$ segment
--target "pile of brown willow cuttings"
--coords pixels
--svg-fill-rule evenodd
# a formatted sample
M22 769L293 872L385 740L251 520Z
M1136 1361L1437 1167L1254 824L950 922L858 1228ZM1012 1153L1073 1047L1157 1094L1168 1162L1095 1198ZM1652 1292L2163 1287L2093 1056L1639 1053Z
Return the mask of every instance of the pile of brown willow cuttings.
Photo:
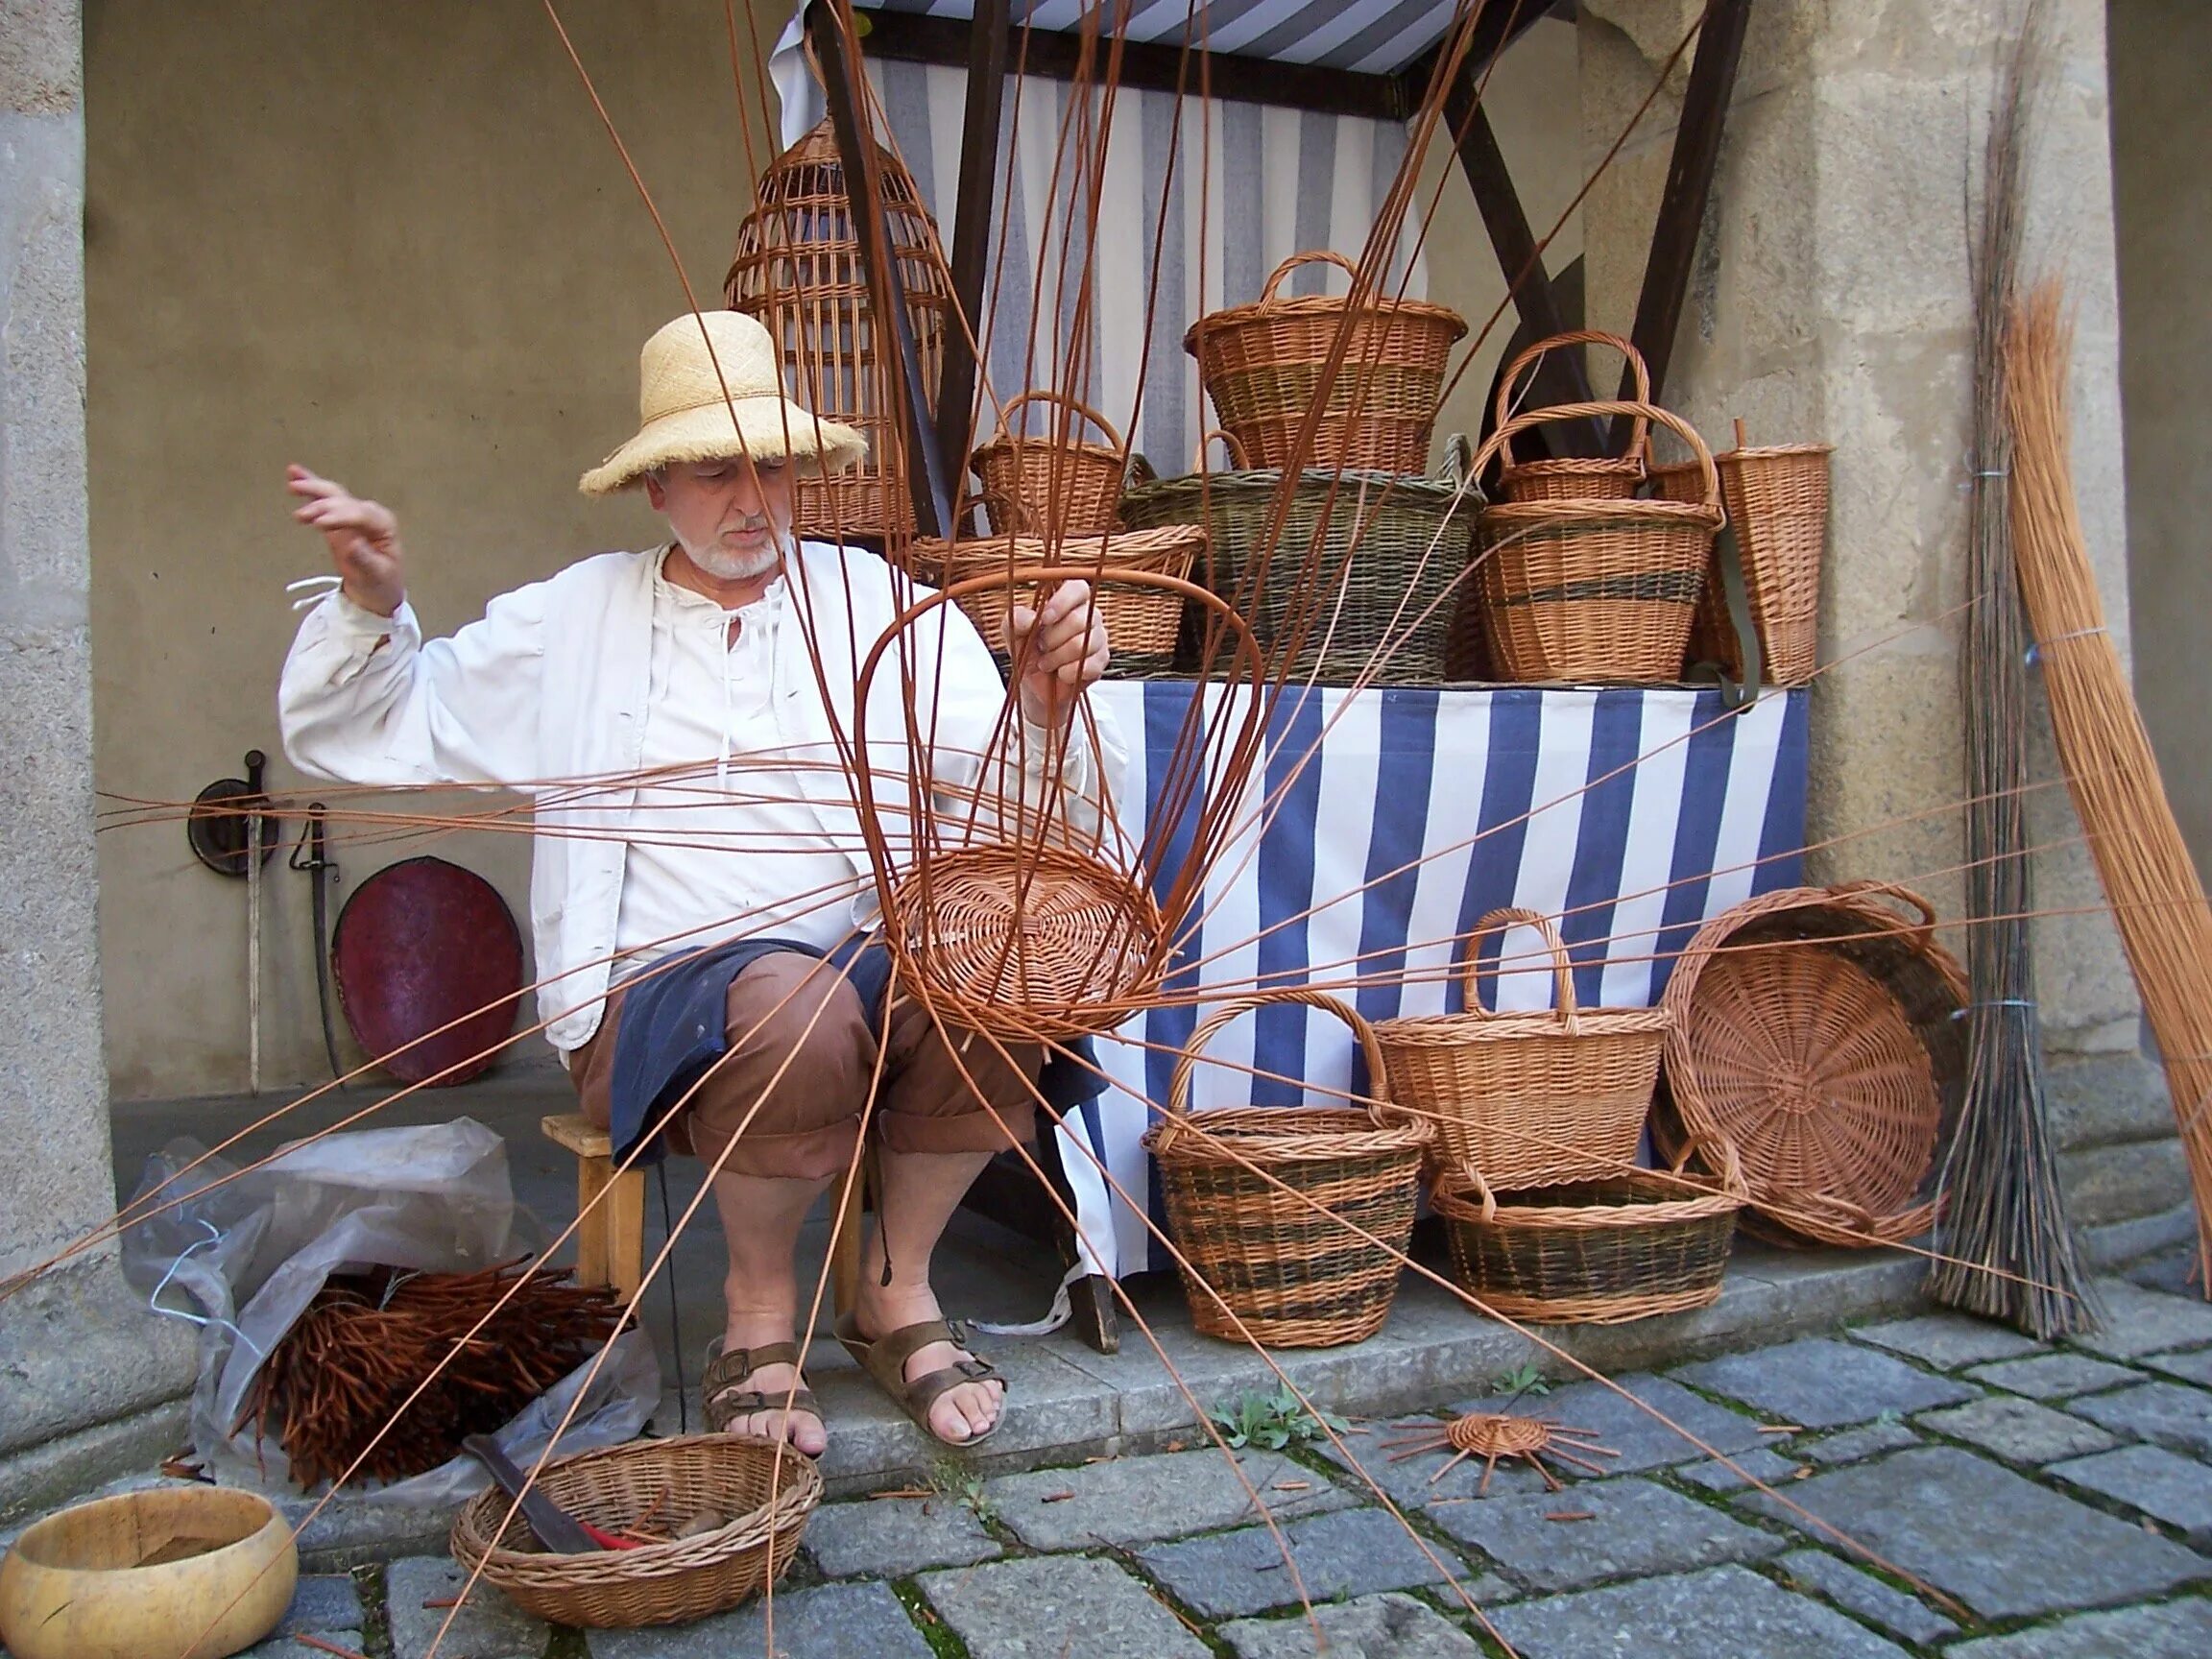
M494 1431L604 1345L621 1321L620 1296L610 1288L572 1286L567 1270L527 1270L524 1259L471 1273L412 1273L389 1268L331 1277L272 1351L251 1391L234 1430L254 1424L257 1448L275 1429L295 1480L302 1489L343 1476L388 1423L392 1429L367 1455L356 1479L388 1481L421 1474L455 1456L465 1436ZM479 1333L468 1334L518 1278L522 1285ZM452 1359L412 1405L402 1405L448 1354Z

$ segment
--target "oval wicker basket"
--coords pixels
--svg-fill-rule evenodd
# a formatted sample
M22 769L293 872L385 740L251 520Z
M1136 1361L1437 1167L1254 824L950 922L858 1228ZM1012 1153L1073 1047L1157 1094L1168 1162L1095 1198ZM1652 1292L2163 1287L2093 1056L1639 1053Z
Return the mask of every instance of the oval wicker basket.
M713 1434L623 1444L553 1459L541 1472L536 1485L572 1516L611 1530L629 1528L649 1513L674 1526L702 1511L729 1514L729 1523L688 1538L583 1555L547 1553L518 1513L501 1527L513 1502L496 1487L474 1498L456 1516L449 1540L454 1557L537 1618L592 1629L686 1623L736 1605L782 1575L823 1494L816 1465L784 1443L753 1436Z
M1286 485L1284 472L1267 469L1194 474L1138 486L1122 496L1121 520L1133 529L1180 524L1203 526L1208 538L1199 581L1248 619L1272 669L1300 684L1435 684L1441 675L1452 620L1454 584L1463 578L1480 499L1466 479L1464 439L1453 437L1436 479L1408 478L1368 471L1305 472ZM1180 656L1187 670L1197 666L1197 640L1187 629Z
M1039 390L1016 398L1002 408L997 436L974 451L972 458L994 532L1039 536L1090 536L1111 531L1128 470L1121 436L1100 413L1074 399L1052 392ZM1051 405L1096 427L1109 440L1106 445L1084 442L1072 435L1035 437L1014 430L1011 421L1016 412L1032 403Z
M1288 257L1271 273L1259 301L1208 314L1192 325L1183 340L1219 418L1257 469L1358 469L1403 475L1424 473L1451 347L1467 331L1464 319L1447 307L1421 301L1327 296L1278 297L1277 289L1294 268L1316 261L1334 265L1358 281L1353 263L1331 252L1307 252ZM1310 445L1301 452L1298 440L1323 389L1324 371L1349 329Z
M1431 1172L1479 1176L1496 1190L1608 1178L1631 1167L1654 1090L1670 1017L1664 1009L1582 1010L1577 1006L1569 953L1551 920L1537 911L1507 907L1487 913L1466 938L1460 972L1462 1013L1401 1018L1377 1022L1373 1032L1386 1068L1391 1098L1402 1109L1433 1116L1437 1130ZM1519 925L1538 930L1550 954L1556 1005L1550 1013L1485 1013L1479 997L1479 946L1488 933Z
M1685 1177L1686 1166L1678 1163L1672 1174L1629 1169L1599 1181L1522 1192L1496 1193L1479 1180L1446 1180L1431 1190L1431 1203L1446 1224L1455 1280L1498 1315L1548 1323L1614 1324L1701 1308L1718 1299L1744 1190L1734 1155L1723 1144L1721 1190Z
M1755 897L1704 924L1673 968L1662 1002L1675 1017L1666 1045L1664 1107L1653 1117L1655 1142L1665 1150L1692 1138L1727 1140L1741 1156L1750 1205L1745 1227L1775 1241L1857 1247L1904 1241L1928 1231L1938 1215L1933 1186L1962 1097L1967 1052L1964 1025L1954 1018L1969 995L1959 964L1934 939L1934 915L1926 901L1903 889L1868 882L1829 889L1790 889ZM1919 913L1901 917L1898 902Z
M1002 535L958 541L916 541L907 553L907 563L918 577L941 587L997 573L1004 584L967 595L959 602L994 652L1011 650L1008 616L1014 604L1035 607L1042 601L1036 582L1024 579L1023 571L1050 566L1090 566L1097 612L1115 654L1143 656L1172 654L1182 632L1185 597L1175 590L1122 581L1131 571L1189 578L1207 541L1202 526L1173 525L1046 541L1030 535Z
M914 531L912 500L898 457L902 453L898 345L889 330L878 331L841 157L827 117L768 167L757 185L754 207L741 224L725 285L725 302L762 321L780 345L786 380L805 409L856 427L868 441L868 453L856 466L828 476L800 478L794 485L794 530L802 536L890 538ZM910 174L889 150L878 145L875 159L890 257L897 262L925 385L936 387L954 303L934 223Z
M1632 496L1647 473L1648 417L1633 417L1624 455L1618 457L1569 457L1516 463L1508 444L1501 447L1499 492L1504 501L1625 498ZM1515 406L1519 380L1552 350L1597 344L1620 352L1632 374L1637 403L1650 402L1650 383L1647 362L1630 341L1601 330L1575 330L1539 341L1515 357L1500 379L1493 427L1503 426L1519 411Z
M1239 1013L1288 1000L1326 1010L1350 1026L1364 1051L1372 1090L1384 1088L1382 1059L1367 1022L1347 1003L1319 990L1297 988L1262 993L1225 1003L1197 1026L1173 1070L1165 1118L1145 1133L1142 1143L1155 1160L1193 1324L1202 1334L1236 1342L1250 1338L1269 1347L1320 1347L1359 1341L1378 1332L1388 1317L1417 1207L1421 1161L1432 1134L1428 1124L1397 1118L1372 1094L1366 1109L1315 1107L1188 1109L1191 1070L1207 1042Z
M1485 509L1479 518L1478 580L1491 661L1503 678L1520 682L1671 681L1680 676L1691 623L1721 517L1712 457L1690 426L1669 411L1647 404L1602 401L1556 406L1516 417L1496 430L1475 457L1476 475L1511 437L1538 423L1588 416L1643 415L1681 435L1698 454L1705 497L1697 503L1630 499L1509 502Z
M1828 519L1832 445L1808 444L1735 449L1714 456L1727 523L1733 526L1751 616L1759 640L1764 683L1787 686L1808 684L1816 668L1819 590ZM1688 646L1689 662L1713 661L1733 678L1743 671L1717 564L1708 566ZM1688 499L1697 483L1694 464L1653 469L1654 492L1668 499Z

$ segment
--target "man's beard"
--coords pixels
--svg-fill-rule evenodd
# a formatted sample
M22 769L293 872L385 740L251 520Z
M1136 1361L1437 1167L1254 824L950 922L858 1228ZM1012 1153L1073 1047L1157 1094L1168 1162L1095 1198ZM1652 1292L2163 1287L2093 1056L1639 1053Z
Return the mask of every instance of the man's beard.
M714 579L726 582L747 581L760 576L773 569L788 551L789 536L773 534L769 543L756 550L741 552L723 548L718 538L704 547L694 547L685 541L685 551L694 565Z

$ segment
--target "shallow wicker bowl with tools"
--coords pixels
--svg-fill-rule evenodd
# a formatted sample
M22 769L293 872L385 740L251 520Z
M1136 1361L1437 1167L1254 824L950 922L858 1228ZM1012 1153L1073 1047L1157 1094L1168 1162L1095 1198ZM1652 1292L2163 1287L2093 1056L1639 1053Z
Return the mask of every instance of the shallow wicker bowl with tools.
M813 1463L785 1443L755 1436L716 1434L631 1443L558 1458L543 1468L537 1485L568 1515L635 1546L575 1554L548 1553L504 1492L492 1489L467 1503L455 1520L449 1541L455 1558L529 1613L550 1622L593 1628L667 1624L700 1619L740 1603L781 1576L795 1554L808 1520L822 1499L822 1479Z

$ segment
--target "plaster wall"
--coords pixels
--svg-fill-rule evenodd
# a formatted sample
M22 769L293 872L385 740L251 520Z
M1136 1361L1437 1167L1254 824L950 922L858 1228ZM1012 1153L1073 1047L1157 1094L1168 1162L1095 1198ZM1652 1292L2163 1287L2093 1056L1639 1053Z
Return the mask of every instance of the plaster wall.
M413 601L433 634L471 620L490 597L601 547L647 545L659 523L638 502L586 502L574 479L634 428L636 347L685 303L668 260L536 0L407 8L331 0L272 34L262 6L228 0L153 7L91 0L86 19L93 602L100 787L123 795L180 802L263 748L276 794L321 798L283 765L274 723L275 678L294 627L282 585L325 567L320 541L290 526L280 473L296 458L383 500L402 517ZM243 1088L247 1046L245 892L193 863L177 822L104 834L100 849L102 958L110 987L106 1053L118 1099L192 1095ZM740 44L755 154L748 157L716 0L573 0L561 11L705 301L713 303L755 174L773 153L752 60L773 37ZM1540 230L1556 220L1577 184L1574 28L1547 21L1519 42L1492 83L1492 116ZM271 864L264 934L264 1080L272 1088L321 1076L307 879ZM1503 281L1446 139L1429 156L1421 210L1443 183L1430 246L1432 293L1480 324L1503 297ZM482 832L397 842L358 832L334 848L344 872L334 902L390 859L430 851L482 872L527 919L525 838ZM1472 434L1509 315L1461 383L1441 426ZM385 805L464 811L491 802L408 798ZM531 1038L511 1063L547 1065L551 1051ZM1573 223L1552 254L1555 269L1578 252Z

